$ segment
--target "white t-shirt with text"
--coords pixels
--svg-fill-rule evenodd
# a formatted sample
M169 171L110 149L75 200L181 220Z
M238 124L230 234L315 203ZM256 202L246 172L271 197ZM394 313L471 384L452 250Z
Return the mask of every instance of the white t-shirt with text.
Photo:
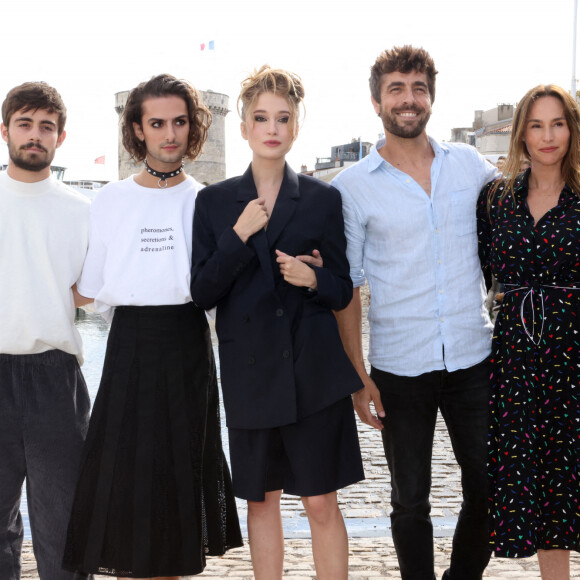
M175 305L190 302L190 275L193 212L196 195L203 186L190 177L176 186L163 189L148 188L138 185L132 176L125 180L105 186L96 196L91 207L89 249L78 288L80 294L95 299L95 308L108 320L112 319L114 307L122 305L142 306L147 305Z

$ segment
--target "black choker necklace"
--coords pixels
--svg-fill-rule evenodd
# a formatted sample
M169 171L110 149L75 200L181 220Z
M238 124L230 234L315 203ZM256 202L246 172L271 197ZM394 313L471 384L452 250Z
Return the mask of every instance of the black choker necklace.
M159 172L151 168L148 163L146 157L144 162L147 172L155 177L159 178L158 185L159 188L166 188L168 184L167 180L178 175L183 171L184 167L183 162L179 168L171 172Z

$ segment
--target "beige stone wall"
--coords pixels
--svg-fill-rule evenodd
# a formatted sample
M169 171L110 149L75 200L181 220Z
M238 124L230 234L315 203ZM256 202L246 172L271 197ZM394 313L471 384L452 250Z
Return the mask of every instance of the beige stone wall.
M514 106L510 104L500 104L494 108L486 111L482 112L482 125L485 126L492 125L500 121L507 120L512 118L514 113ZM477 117L478 110L476 111L476 119Z
M211 91L200 91L204 102L211 112L213 118L209 133L209 137L199 158L192 162L186 160L185 171L201 183L210 184L225 179L226 174L225 159L225 117L228 111L229 96ZM142 163L135 163L129 156L122 144L122 137L119 122L118 141L118 161L119 179L124 179L130 175L139 171ZM115 94L115 109L120 118L125 106L130 91L123 91Z
M476 143L475 145L477 149L482 155L491 154L506 154L509 148L509 145L511 134L488 134L483 136L476 138Z

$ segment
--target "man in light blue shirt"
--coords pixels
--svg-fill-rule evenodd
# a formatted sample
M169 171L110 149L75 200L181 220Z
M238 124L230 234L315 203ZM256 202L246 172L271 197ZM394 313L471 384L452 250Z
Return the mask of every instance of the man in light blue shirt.
M485 287L478 257L475 207L480 190L497 171L469 145L439 143L427 136L426 128L435 94L435 66L427 51L403 45L382 53L372 68L370 82L373 106L383 123L386 139L380 140L367 157L332 180L342 195L349 258L355 291L351 305L337 315L346 350L366 387L354 395L355 407L362 421L381 430L392 483L392 531L403 580L434 580L433 531L430 516L431 454L438 408L445 419L457 461L462 469L463 504L456 528L450 566L443 576L444 580L480 580L489 559L487 522L486 453L490 342L492 327L485 305ZM367 375L362 352L360 287L367 279L372 297L369 312L371 374ZM371 401L378 416L371 414Z

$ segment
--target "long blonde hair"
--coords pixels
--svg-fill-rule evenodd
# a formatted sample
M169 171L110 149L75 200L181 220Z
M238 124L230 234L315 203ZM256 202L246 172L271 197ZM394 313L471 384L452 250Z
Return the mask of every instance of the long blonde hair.
M529 90L518 104L513 120L509 150L504 170L505 179L497 181L490 189L488 201L488 209L495 196L501 182L505 184L499 200L501 203L507 195L514 196L514 184L518 175L522 157L532 160L524 141L525 131L531 108L538 99L549 96L557 98L562 104L567 125L570 132L570 141L568 150L562 162L561 173L566 184L580 197L580 109L574 98L560 86L552 84L547 85L539 85Z

